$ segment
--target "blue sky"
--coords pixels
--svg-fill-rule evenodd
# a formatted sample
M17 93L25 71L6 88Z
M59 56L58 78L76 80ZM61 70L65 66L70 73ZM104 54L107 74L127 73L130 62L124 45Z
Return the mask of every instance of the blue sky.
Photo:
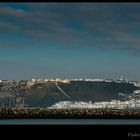
M139 70L140 72L140 25L140 3L0 3L0 79L18 80L25 79L54 77L52 78L60 77L65 78L72 77L105 78L109 78L118 79L120 75L124 75L125 78L137 80L140 79Z

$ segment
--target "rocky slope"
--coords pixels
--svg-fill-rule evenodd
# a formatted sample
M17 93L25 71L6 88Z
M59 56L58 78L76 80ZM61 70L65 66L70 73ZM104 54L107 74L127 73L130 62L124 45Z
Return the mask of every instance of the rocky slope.
M25 103L29 106L34 106L47 107L61 101L83 101L85 102L90 101L95 102L116 100L121 99L119 95L119 93L123 94L128 95L132 94L134 91L140 89L134 85L135 84L124 82L115 82L95 81L71 81L68 83L58 82L52 81L54 82L49 81L45 82L37 82L28 86L28 81L24 81L16 82L17 81L11 82L6 81L2 83L0 83L0 97L7 96L11 94L16 96L25 97ZM8 99L6 104L10 104Z

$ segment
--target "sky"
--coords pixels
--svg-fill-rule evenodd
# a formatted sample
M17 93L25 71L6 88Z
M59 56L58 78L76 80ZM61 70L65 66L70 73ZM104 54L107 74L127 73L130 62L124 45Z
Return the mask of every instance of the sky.
M140 13L140 3L0 3L0 79L15 80L38 78L93 78L118 79L121 74L127 79L134 80L140 80Z

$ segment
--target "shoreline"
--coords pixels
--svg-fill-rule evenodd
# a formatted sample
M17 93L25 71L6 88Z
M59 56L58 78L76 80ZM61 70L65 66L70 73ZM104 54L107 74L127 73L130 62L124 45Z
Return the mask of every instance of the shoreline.
M0 108L0 117L1 121L3 119L140 119L140 109L81 109L77 108L73 109L57 109L39 108Z

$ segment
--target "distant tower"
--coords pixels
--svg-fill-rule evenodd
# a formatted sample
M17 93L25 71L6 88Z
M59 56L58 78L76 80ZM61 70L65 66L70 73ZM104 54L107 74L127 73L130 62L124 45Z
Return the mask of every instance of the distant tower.
M123 81L123 76L120 76L120 81Z

